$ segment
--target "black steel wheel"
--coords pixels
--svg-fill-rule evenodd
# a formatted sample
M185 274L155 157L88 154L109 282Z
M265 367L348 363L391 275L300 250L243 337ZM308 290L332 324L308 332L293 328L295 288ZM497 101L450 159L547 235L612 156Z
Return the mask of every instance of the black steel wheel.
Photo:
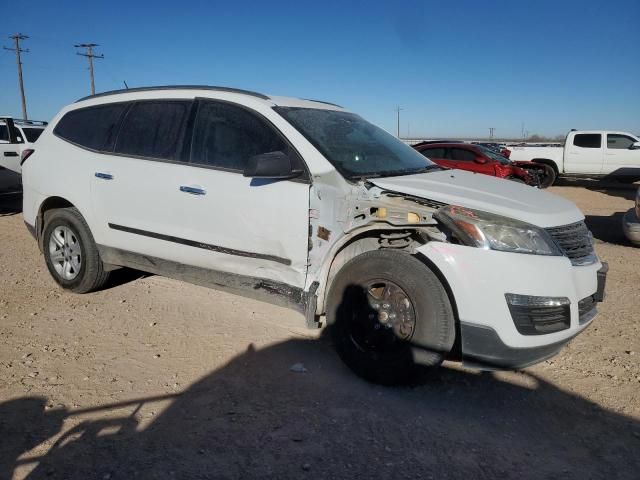
M426 265L416 258L403 252L391 250L379 250L361 254L347 263L336 276L330 289L327 301L327 317L336 349L345 363L360 376L372 382L386 384L400 384L413 382L425 367L439 366L452 347L455 336L455 324L453 312L447 293L439 279Z

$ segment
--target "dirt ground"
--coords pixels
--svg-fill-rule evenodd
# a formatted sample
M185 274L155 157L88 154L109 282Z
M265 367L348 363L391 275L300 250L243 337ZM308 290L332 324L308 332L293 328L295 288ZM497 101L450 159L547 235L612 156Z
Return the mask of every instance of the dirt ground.
M597 254L610 265L606 299L594 324L553 359L519 372L479 372L448 363L424 385L410 388L384 388L361 381L341 364L326 338L304 328L303 320L291 311L164 278L119 270L106 290L78 296L59 289L48 274L42 257L24 226L17 194L0 196L0 479L60 479L349 478L497 479L501 478L572 479L640 479L640 329L638 321L638 286L640 282L640 249L629 246L621 233L620 216L633 205L634 188L605 188L594 182L551 188L578 204L595 236Z

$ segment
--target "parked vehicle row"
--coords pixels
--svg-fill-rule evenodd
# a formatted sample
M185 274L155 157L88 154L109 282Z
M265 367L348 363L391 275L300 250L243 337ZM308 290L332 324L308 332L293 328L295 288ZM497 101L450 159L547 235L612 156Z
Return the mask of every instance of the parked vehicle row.
M603 298L607 267L597 259L583 215L572 202L535 188L461 170L445 169L359 116L333 104L216 87L155 87L113 92L87 97L63 109L45 130L31 155L22 157L24 221L40 247L50 274L61 287L81 294L102 287L113 269L127 266L291 307L301 312L312 328L327 322L340 356L355 372L372 381L391 384L411 380L420 366L437 366L447 357L481 368L519 368L551 357L591 323ZM453 146L429 145L443 150L443 158L454 160ZM504 169L526 176L522 171L493 159Z

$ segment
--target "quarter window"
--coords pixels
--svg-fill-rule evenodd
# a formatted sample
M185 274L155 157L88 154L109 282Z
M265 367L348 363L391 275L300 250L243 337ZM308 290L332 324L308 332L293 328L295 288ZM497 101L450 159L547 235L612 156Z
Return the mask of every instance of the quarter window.
M176 161L180 160L184 142L187 119L192 103L191 101L150 101L134 103L124 120L116 141L115 152L120 154L153 158Z
M191 163L238 171L243 171L248 159L253 156L266 153L280 151L287 153L293 158L298 157L289 150L288 145L277 132L257 116L240 107L222 102L202 101L196 119L191 148Z
M475 161L476 154L469 150L458 148L451 148L451 156L452 160L461 161Z
M69 112L59 121L54 130L54 134L77 145L95 150L102 150L111 151L121 116L127 107L126 103L115 103L100 106L84 108Z
M636 142L636 140L630 137L625 135L615 134L607 134L607 149L629 149L632 144Z
M601 134L577 134L574 136L574 140L573 145L584 148L601 148Z

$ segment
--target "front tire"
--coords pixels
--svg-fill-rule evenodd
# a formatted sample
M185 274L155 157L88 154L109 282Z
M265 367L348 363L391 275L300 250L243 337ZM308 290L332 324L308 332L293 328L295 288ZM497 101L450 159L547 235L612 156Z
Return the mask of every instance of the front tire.
M80 213L76 208L54 209L46 214L43 235L43 251L48 270L56 282L62 287L77 293L87 293L99 289L108 280L109 272L104 271L104 266L99 256L98 250L88 225Z
M445 288L434 273L416 258L406 253L392 250L378 250L364 253L352 259L338 272L331 286L327 301L327 320L332 332L335 347L342 360L358 375L372 382L389 385L412 383L424 368L439 366L453 346L455 335L455 321L452 307Z

